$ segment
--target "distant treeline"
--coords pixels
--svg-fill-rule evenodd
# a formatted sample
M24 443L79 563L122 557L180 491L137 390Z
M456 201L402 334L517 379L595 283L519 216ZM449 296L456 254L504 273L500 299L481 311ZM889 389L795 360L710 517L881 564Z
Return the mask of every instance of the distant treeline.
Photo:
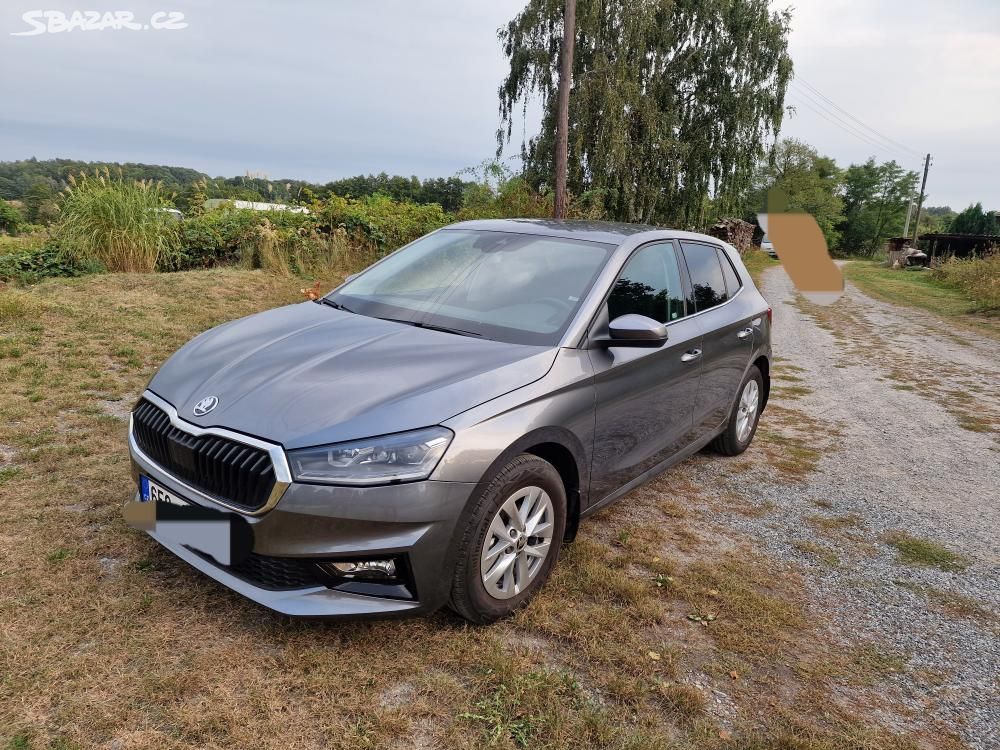
M378 194L386 195L398 201L408 201L419 204L439 203L445 211L456 211L461 207L465 190L473 183L457 177L421 179L415 176L363 175L337 180L322 185L294 179L270 179L258 176L212 177L193 169L179 167L133 163L122 164L61 159L41 160L31 159L0 163L0 199L41 202L66 188L70 176L109 168L117 174L119 169L126 180L152 180L161 183L165 194L175 194L175 202L183 211L196 189L207 197L289 203L308 203L335 195L347 198L363 198Z

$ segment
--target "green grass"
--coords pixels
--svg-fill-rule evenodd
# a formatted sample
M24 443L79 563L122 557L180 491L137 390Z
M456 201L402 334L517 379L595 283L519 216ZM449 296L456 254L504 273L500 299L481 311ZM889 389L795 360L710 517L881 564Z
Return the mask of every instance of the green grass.
M958 323L973 327L980 332L1000 338L1000 321L997 317L977 313L977 304L958 290L947 286L928 271L895 270L884 266L880 261L851 261L842 268L846 278L872 297L892 303L918 308Z
M967 561L964 557L935 542L900 532L896 532L889 535L886 540L889 544L897 549L901 561L905 564L929 567L935 567L947 571L960 571L966 567Z
M761 283L761 273L768 268L779 265L779 261L772 258L764 252L758 249L753 249L743 255L742 260L758 288Z

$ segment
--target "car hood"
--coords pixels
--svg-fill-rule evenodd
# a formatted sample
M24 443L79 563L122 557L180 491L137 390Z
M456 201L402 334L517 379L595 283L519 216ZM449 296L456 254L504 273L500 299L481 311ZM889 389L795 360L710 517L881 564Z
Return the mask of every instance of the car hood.
M180 418L198 425L223 427L279 443L289 449L404 431L440 423L457 414L542 378L552 365L557 349L504 343L440 332L348 313L310 302L272 310L232 322L202 333L175 353L153 378L148 388L177 408ZM210 395L218 398L217 408L199 419L191 411L197 402Z

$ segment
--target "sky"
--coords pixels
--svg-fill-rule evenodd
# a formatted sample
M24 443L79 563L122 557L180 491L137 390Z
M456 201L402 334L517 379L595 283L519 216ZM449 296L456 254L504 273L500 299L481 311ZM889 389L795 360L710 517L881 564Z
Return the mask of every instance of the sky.
M217 177L250 173L323 182L364 172L447 177L494 156L498 123L497 90L507 67L495 32L524 6L523 0L274 0L156 0L121 0L107 9L132 12L134 24L151 26L171 20L160 11L184 14L172 24L183 28L51 31L45 20L30 24L23 15L35 11L104 10L103 6L58 0L3 0L0 13L0 160L64 157L97 161L132 161L192 167ZM920 169L923 154L932 153L927 204L962 208L976 201L1000 209L1000 2L992 0L796 0L789 47L797 72L785 102L795 108L783 124L782 135L803 139L843 166L873 157ZM516 129L512 153L537 124L537 106Z

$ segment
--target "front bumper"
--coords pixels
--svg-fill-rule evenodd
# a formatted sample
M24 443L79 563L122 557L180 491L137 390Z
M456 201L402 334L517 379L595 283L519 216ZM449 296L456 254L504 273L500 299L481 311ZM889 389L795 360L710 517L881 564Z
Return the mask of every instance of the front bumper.
M392 557L402 561L414 598L410 599L355 593L315 584L294 588L264 586L182 545L150 531L150 536L201 572L252 600L285 615L307 617L370 617L418 614L433 611L446 602L450 591L452 561L450 555L455 527L476 485L472 483L425 481L377 487L337 487L291 483L275 507L261 516L243 516L253 529L255 556L303 562ZM145 475L190 502L219 510L226 510L195 494L142 454L129 436L133 478Z

